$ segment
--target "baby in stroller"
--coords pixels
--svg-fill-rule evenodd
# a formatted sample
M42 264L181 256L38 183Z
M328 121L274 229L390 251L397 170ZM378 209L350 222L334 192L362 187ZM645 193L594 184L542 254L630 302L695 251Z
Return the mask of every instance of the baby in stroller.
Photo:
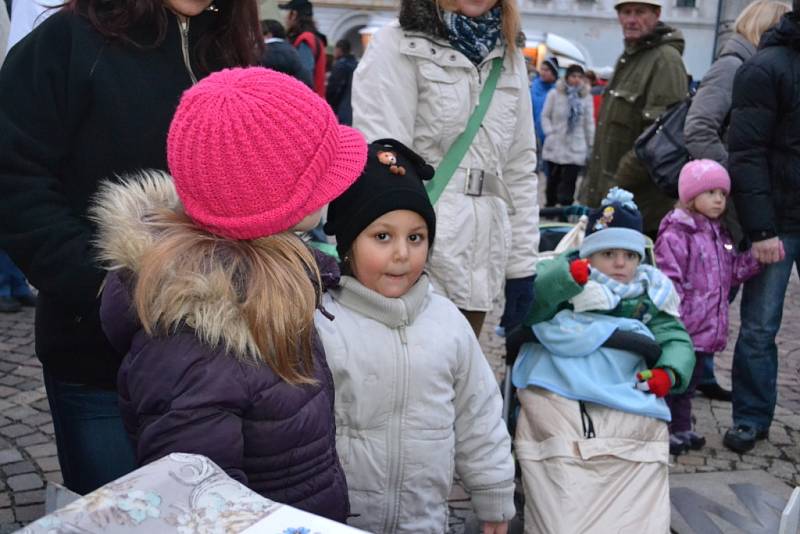
M539 263L534 284L534 303L524 319L521 334L539 342L523 344L511 375L522 406L514 440L525 489L525 532L600 532L623 531L668 532L670 515L668 476L669 456L667 422L671 416L663 397L687 388L695 361L691 340L678 318L679 298L669 279L654 267L642 264L646 243L640 214L629 192L614 188L588 221L586 235L580 247ZM653 339L655 350L620 350L619 335Z

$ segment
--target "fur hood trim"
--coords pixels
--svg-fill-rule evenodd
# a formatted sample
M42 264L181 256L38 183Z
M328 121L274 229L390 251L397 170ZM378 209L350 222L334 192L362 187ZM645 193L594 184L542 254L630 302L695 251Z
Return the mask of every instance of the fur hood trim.
M181 267L181 258L175 257L165 267L169 275L155 305L159 324L148 325L153 332L163 332L165 325L171 332L187 324L202 341L212 347L221 346L238 358L255 362L262 359L240 308L234 276L224 265L230 262L223 259L237 250L234 242L213 236L196 227L177 222L166 222L160 217L155 221L157 213L182 212L182 207L171 176L163 171L148 170L122 177L121 181L102 184L89 211L91 219L97 224L98 230L95 244L101 260L109 271L128 271L135 278L140 269L144 255L158 243L159 235L184 231L189 239L201 231L209 244L207 271L201 274L189 273Z
M148 221L156 212L164 210L175 211L182 207L170 174L161 171L147 170L124 176L120 182L107 181L102 183L89 209L89 216L96 224L98 229L95 244L99 253L99 258L106 266L107 270L129 269L134 272L138 272L143 254L155 244L158 231Z

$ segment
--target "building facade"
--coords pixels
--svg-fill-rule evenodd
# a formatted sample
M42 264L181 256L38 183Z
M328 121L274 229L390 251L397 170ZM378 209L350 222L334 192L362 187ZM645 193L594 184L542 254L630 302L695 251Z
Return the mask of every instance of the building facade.
M519 0L523 29L527 35L540 39L550 32L570 41L581 51L588 66L597 68L613 66L623 47L622 37L614 8L614 0ZM662 12L662 20L680 29L686 38L686 48L684 59L688 72L696 79L700 79L712 62L715 47L718 24L726 22L718 20L718 14L722 8L723 16L732 9L725 9L726 2L733 4L737 0L666 0ZM399 2L395 0L313 0L315 7L315 17L321 31L327 35L330 44L341 38L349 39L357 55L362 51L361 29L379 27L396 17Z

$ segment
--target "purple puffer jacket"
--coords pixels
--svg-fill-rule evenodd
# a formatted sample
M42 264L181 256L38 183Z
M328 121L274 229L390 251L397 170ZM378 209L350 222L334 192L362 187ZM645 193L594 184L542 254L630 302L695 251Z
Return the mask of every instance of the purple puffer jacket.
M175 451L205 455L237 480L265 497L344 523L349 511L347 483L335 449L334 394L333 381L319 336L314 337L314 385L289 385L258 359L241 357L243 340L251 340L236 295L226 290L214 290L215 275L229 271L217 256L208 256L208 276L172 276L160 289L165 296L159 310L166 324L178 325L170 335L148 336L130 304L130 286L144 253L157 243L161 226L147 223L148 214L175 206L177 198L170 179L159 174L139 183L131 182L103 188L94 213L100 224L99 250L113 271L107 276L101 300L101 321L106 336L119 353L126 354L118 373L119 406L125 426L134 443L139 464L149 463ZM192 231L177 223L170 231L175 232ZM180 272L174 263L164 269ZM217 248L228 254L232 254L222 245Z
M678 208L667 214L661 222L655 246L655 256L658 268L672 280L681 298L681 319L692 338L696 351L717 353L725 349L728 335L728 314L730 289L760 272L760 265L750 253L737 254L734 244L727 230L716 220Z
M193 330L186 328L168 337L152 338L146 334L130 312L129 299L119 277L112 273L108 278L102 299L101 318L106 333L117 350L127 354L118 372L119 402L124 424L135 445L138 464L144 465L173 452L195 453L207 456L235 479L267 498L342 522L346 520L349 510L346 480L335 449L334 398L333 380L318 336L314 345L316 386L291 386L275 375L268 366L245 363L226 353L225 348L211 348L200 341Z

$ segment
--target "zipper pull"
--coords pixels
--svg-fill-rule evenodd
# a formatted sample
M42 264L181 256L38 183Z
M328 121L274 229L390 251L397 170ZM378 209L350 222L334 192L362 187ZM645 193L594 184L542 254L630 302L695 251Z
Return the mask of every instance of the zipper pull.
M406 327L405 323L399 327L399 334L401 341L403 345L407 345Z

